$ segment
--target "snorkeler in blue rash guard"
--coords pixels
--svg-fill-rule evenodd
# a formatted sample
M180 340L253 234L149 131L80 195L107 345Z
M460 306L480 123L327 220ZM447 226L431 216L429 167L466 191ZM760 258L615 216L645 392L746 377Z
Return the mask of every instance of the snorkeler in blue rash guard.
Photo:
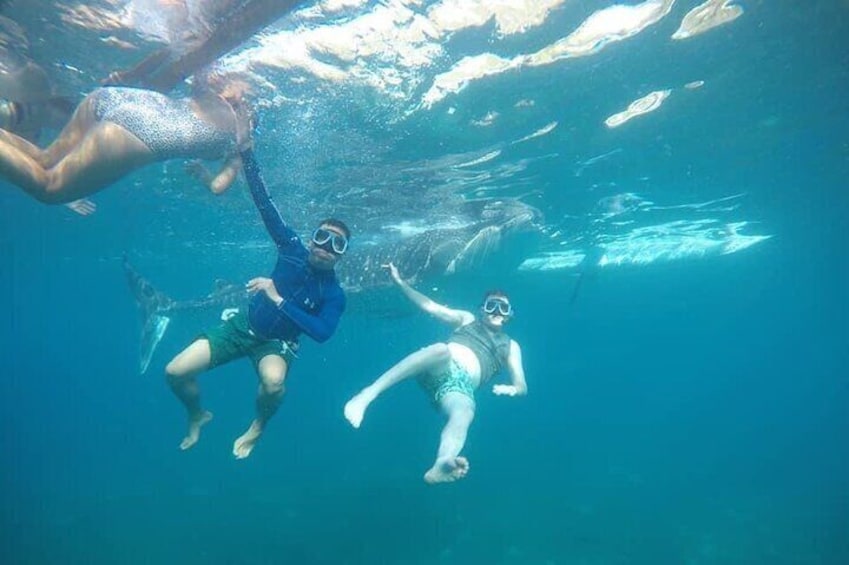
M309 251L301 242L299 238L285 223L273 202L260 176L259 168L252 151L248 150L241 153L246 178L253 198L268 231L278 248L278 259L270 279L281 294L271 299L264 293L256 293L251 301L248 316L251 327L258 336L294 342L302 331L317 342L324 342L331 336L345 307L345 296L336 278L334 267L338 259L347 249L349 233L347 226L338 220L327 219L314 231Z
M193 446L198 440L201 427L212 418L212 414L202 409L196 377L199 373L245 356L250 357L260 380L255 418L247 431L234 442L233 453L237 460L248 457L268 422L279 406L284 392L284 382L298 346L298 336L302 333L319 342L324 342L334 333L345 307L345 295L336 278L334 267L347 249L350 231L343 222L330 218L319 223L307 248L284 221L273 202L261 177L249 140L240 142L242 163L252 197L267 229L278 248L278 258L270 278L254 278L246 284L247 291L252 294L247 313L237 312L225 318L221 325L202 334L166 366L167 379L174 393L187 409L190 429L179 447L184 450Z

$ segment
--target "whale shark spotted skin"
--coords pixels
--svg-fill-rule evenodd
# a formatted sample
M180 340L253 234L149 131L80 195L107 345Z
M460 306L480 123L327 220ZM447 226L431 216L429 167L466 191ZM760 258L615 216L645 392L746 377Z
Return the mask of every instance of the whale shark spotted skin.
M534 237L542 233L541 211L517 200L497 200L467 204L473 212L473 220L449 226L422 230L406 237L396 238L389 243L353 245L336 269L339 282L356 305L357 300L367 303L369 292L391 287L392 283L382 266L390 262L395 264L404 278L412 283L432 280L475 270L500 262L511 260L510 268L517 269L523 257L514 253L516 245L522 245L528 236ZM174 315L182 312L245 307L248 298L244 285L216 281L211 292L202 298L182 301L175 300L156 288L151 282L137 271L125 255L122 266L141 317L139 372L143 374L147 371L157 347L164 337Z

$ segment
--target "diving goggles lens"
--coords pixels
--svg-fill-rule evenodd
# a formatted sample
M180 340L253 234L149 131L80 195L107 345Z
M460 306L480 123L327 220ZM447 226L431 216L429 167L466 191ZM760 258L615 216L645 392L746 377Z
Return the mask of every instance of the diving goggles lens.
M487 299L484 305L484 312L488 314L492 314L496 312L503 316L510 316L513 312L511 304L505 300L501 299Z
M317 228L314 232L312 238L313 243L319 246L326 247L329 241L332 251L340 256L346 252L348 245L348 240L343 235L334 233L323 228Z

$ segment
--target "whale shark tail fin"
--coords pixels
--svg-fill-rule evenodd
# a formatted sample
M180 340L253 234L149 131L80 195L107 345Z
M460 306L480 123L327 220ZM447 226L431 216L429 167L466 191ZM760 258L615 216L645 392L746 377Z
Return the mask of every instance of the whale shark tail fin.
M140 275L130 263L126 255L123 256L123 266L127 281L141 316L141 328L139 358L139 374L144 374L148 368L156 348L164 336L170 322L170 318L167 314L174 305L174 301L169 297L155 288L147 279Z
M158 345L164 336L170 322L170 317L161 315L152 315L144 320L142 325L139 352L139 373L143 374L147 371L155 351Z

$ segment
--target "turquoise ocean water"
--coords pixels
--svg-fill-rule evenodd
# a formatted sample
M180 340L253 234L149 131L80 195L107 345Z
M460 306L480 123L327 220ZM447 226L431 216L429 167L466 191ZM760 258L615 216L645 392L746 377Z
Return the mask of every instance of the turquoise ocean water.
M270 272L275 256L242 181L218 198L193 185L178 161L149 166L93 197L99 209L90 218L39 204L0 180L0 562L20 564L644 564L849 564L849 340L846 252L849 157L847 28L849 2L738 1L742 16L685 40L670 38L699 1L679 1L641 30L627 14L610 20L633 35L599 40L590 54L544 58L612 2L523 2L516 16L493 16L451 28L447 14L468 16L479 3L396 2L308 5L220 63L263 80L256 152L285 218L304 235L321 216L338 215L351 225L361 250L437 226L467 222L461 207L470 200L518 199L542 212L539 235L509 248L505 256L456 276L438 276L419 287L447 305L473 309L485 288L507 289L518 312L508 330L522 345L530 395L505 399L483 391L466 450L472 472L459 483L431 488L420 481L435 452L441 420L410 382L374 403L361 430L352 431L341 415L344 401L402 356L447 334L435 320L401 309L392 288L350 295L350 307L333 339L321 346L305 340L281 409L249 460L233 461L230 445L252 419L255 378L247 361L228 365L202 377L205 404L216 414L194 450L179 452L185 417L163 381L164 363L217 318L216 311L197 311L174 317L145 375L138 372L139 318L120 266L123 253L163 292L180 299L204 296L218 278L237 283ZM18 21L29 36L30 52L65 95L81 97L111 70L131 65L164 39L127 15L156 3L90 3L90 9L115 14L124 27L82 19L71 3L0 2L0 14ZM604 122L639 98L669 90L659 107L611 128ZM311 56L287 67L278 62L306 44ZM409 37L426 16L438 32ZM550 6L531 23L529 6ZM119 49L110 36L136 46Z

